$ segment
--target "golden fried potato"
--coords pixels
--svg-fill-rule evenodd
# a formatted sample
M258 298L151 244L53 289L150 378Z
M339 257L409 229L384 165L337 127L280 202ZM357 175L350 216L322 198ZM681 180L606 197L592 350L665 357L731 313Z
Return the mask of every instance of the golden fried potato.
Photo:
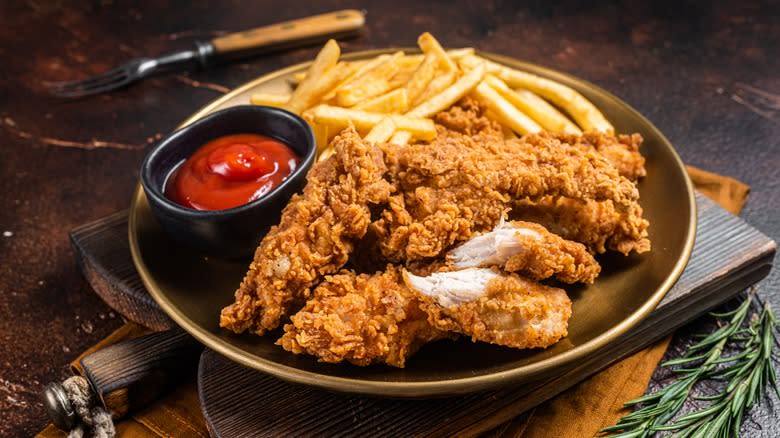
M337 42L331 38L323 47L308 70L306 78L302 81L294 91L288 102L285 103L285 108L294 113L299 113L307 108L312 104L316 98L323 95L328 91L323 91L329 84L323 84L321 80L327 71L332 69L337 65L340 54L340 49ZM331 75L329 79L336 80L335 75Z
M409 101L406 88L398 88L389 92L361 103L353 107L355 109L372 112L383 113L403 113L409 108Z
M355 105L366 99L385 93L390 90L390 79L399 71L400 67L399 61L404 55L402 51L398 51L387 60L341 87L336 92L336 102L341 106L350 107Z
M438 58L441 68L445 71L457 71L459 66L454 62L436 39L428 32L424 32L418 39L418 45L426 55L430 54L435 56Z
M460 59L460 65L467 69L476 67L481 63L486 66L488 72L495 75L512 88L523 88L540 95L566 111L580 126L584 131L591 131L614 132L614 128L594 105L578 92L567 86L539 76L507 67L474 55L468 55Z
M512 130L522 135L530 133L536 133L542 131L542 127L516 108L485 82L478 85L474 91L474 94L487 105L490 110L498 117L498 121L503 125L509 126Z
M438 94L425 101L408 112L407 115L418 117L431 117L437 113L448 108L456 102L462 97L469 93L482 81L485 71L485 66L484 65L478 65L459 79L453 84Z
M549 103L537 95L527 90L512 90L501 80L492 75L487 75L484 81L516 107L540 125L549 132L558 133L574 134L578 135L583 132L570 120Z
M319 105L305 112L305 117L315 123L320 123L328 125L338 130L353 125L356 129L364 131L369 130L379 123L388 116L384 114L370 112L326 105ZM436 133L435 126L431 119L419 117L413 117L406 115L393 115L389 116L397 128L411 132L414 137L424 140L429 140L435 137Z

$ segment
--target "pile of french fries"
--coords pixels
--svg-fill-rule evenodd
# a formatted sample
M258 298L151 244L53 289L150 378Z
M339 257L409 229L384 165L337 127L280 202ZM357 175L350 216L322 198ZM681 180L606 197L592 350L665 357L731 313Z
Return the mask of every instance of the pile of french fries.
M312 126L321 160L334 152L328 146L331 138L347 126L354 126L367 141L402 145L414 140L431 140L437 135L432 116L447 109L463 97L470 95L484 102L488 109L487 116L499 122L508 137L543 131L578 134L584 131L614 132L613 127L593 104L573 89L557 82L499 64L476 55L472 48L445 50L433 36L426 32L417 39L422 54L406 54L402 51L357 61L340 61L340 48L334 40L327 41L307 71L295 76L297 86L291 95L253 94L249 100L254 104L280 107L301 115Z

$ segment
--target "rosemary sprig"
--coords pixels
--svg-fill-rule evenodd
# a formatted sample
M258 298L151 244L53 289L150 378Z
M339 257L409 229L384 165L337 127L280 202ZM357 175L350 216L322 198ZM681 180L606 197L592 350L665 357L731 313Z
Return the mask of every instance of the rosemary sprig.
M779 324L768 303L764 304L760 316L754 315L751 322L745 323L755 294L755 288L736 310L713 315L720 318L730 318L727 322L712 333L703 337L682 357L665 362L662 366L678 366L673 371L681 376L667 387L625 403L627 407L642 405L637 410L621 418L615 425L601 430L613 437L626 438L645 438L657 432L670 431L674 432L673 436L689 438L738 436L745 411L763 399L767 385L771 385L780 398L780 391L772 361L773 346L777 343L776 332ZM696 400L712 402L707 407L674 419L696 383L706 379L719 379L729 381L723 393L708 397L695 397ZM739 352L729 356L723 356L724 348L734 346Z

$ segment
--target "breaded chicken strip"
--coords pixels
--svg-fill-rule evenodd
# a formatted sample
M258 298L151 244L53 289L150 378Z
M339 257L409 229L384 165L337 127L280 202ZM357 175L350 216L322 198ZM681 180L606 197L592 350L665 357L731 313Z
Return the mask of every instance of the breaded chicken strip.
M458 271L435 273L423 278L404 271L404 280L410 288L430 298L423 307L429 316L429 321L434 327L467 335L474 341L481 341L516 348L543 348L548 347L567 335L568 321L571 315L571 303L564 290L539 284L513 274L503 274L487 268L472 268Z
M642 217L642 207L637 203L631 205L629 209L622 211L616 208L612 202L581 201L575 199L547 197L537 201L517 201L510 215L513 218L540 223L554 233L566 239L582 243L592 252L603 253L608 249L627 255L632 252L643 253L652 249L648 234L649 222Z
M549 196L601 201L610 200L622 211L631 211L638 198L638 191L631 181L618 175L617 170L592 148L562 143L554 137L543 133L506 141L501 137L488 134L466 135L440 128L437 138L429 144L423 143L405 146L397 152L393 182L401 193L390 197L389 206L371 227L384 257L393 262L413 261L437 256L454 243L466 240L474 233L492 229L515 201L528 198L534 200Z
M548 196L538 200L522 200L516 203L511 217L540 223L562 237L582 243L592 252L603 253L608 249L627 255L632 252L641 253L649 251L651 247L647 230L650 223L642 217L642 208L637 202L628 209L616 209L612 201L586 201ZM638 134L614 136L602 133L586 133L582 136L568 135L557 135L561 141L579 144L593 148L605 157L618 171L620 175L634 181L646 175L645 158L638 152L643 138Z
M621 175L632 181L635 181L642 177L646 176L645 159L639 152L643 139L640 134L624 135L622 134L617 136L600 132L587 132L580 136L560 134L555 136L563 143L576 144L593 148L605 157L607 161L615 167Z
M313 296L300 311L291 317L291 323L284 326L285 334L276 342L286 350L299 354L304 353L316 356L322 362L338 363L344 360L362 366L374 363L383 363L397 367L404 367L406 359L423 345L435 340L454 336L432 327L427 321L428 315L420 309L421 297L406 287L397 268L390 265L385 272L356 275L352 270L329 276L314 290Z
M509 272L515 272L534 280L543 280L553 276L557 279L566 283L573 283L577 282L592 283L602 269L598 263L582 244L564 239L550 232L540 224L518 221L506 222L502 220L496 228L489 232L473 237L447 254L447 260L454 269L462 269L476 267L498 266Z
M304 299L309 296L309 289L326 274L338 271L346 262L356 240L364 236L371 220L369 206L386 202L393 188L383 177L387 169L380 150L362 141L354 129L348 129L334 139L335 155L314 165L307 176L307 183L301 195L294 196L283 211L280 224L269 231L260 244L247 273L235 295L235 302L221 311L220 326L239 333L247 330L260 335L277 327L281 319L303 304Z

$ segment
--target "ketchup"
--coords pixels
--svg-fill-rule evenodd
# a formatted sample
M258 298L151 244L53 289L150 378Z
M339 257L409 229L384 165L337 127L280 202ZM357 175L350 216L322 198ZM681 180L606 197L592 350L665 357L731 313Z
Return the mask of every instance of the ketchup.
M165 191L166 197L181 205L198 210L220 210L236 207L260 198L271 191L289 176L296 168L301 159L286 145L269 137L255 134L238 134L220 137L205 144L171 174L166 184Z

